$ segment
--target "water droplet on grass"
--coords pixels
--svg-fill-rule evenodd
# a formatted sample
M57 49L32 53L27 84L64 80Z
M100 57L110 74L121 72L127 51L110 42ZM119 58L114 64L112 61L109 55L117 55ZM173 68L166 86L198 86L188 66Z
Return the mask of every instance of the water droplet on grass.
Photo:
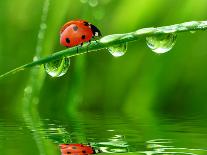
M108 49L111 54L115 57L119 57L124 55L126 53L127 49L127 45L128 44L125 43L121 44L109 47Z
M70 65L70 58L64 57L64 58L51 61L51 62L44 64L45 71L52 77L60 77L66 74Z
M160 34L152 36L146 37L147 46L153 51L156 53L164 53L170 51L172 49L176 42L177 35L173 33L169 33L171 34Z

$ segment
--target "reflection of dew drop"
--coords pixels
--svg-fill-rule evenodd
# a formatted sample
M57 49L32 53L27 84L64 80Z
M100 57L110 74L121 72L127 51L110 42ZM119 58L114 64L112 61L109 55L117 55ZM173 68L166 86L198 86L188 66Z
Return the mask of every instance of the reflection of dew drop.
M62 76L66 74L68 69L70 65L70 59L65 57L64 58L56 60L54 60L48 63L44 64L45 71L52 77L58 77Z
M98 0L89 0L88 2L91 7L96 7L98 4Z
M173 33L169 33L171 34L162 34L146 37L146 41L149 48L153 51L157 53L164 53L170 51L172 49L176 42L177 35Z
M109 150L114 153L124 153L128 152L127 148L116 148Z
M108 49L111 54L115 57L119 57L124 55L126 53L127 49L127 45L128 44L125 43L121 44L109 47Z
M113 129L108 129L107 131L111 132L115 131Z
M190 31L191 34L195 34L197 32L195 31Z

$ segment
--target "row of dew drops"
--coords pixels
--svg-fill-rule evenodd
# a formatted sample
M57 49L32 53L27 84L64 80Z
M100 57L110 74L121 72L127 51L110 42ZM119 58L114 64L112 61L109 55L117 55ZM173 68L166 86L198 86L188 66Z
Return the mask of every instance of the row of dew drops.
M172 49L176 42L177 35L174 33L170 33L168 34L160 34L146 37L146 42L148 47L154 52L159 54L168 52L169 51ZM66 74L70 65L70 58L66 57L61 58L63 59L58 59L45 64L44 67L46 72L52 77L60 77ZM109 47L107 48L110 53L115 57L119 57L124 55L126 53L127 49L127 43L123 43L118 45Z

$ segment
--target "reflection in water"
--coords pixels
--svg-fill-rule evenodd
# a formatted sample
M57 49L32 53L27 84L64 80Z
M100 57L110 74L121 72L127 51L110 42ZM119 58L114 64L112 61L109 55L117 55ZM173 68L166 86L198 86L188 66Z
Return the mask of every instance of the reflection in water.
M56 132L56 136L58 135L61 137L68 137L68 142L73 143L80 143L85 144L90 143L90 146L94 147L100 150L101 154L107 153L111 153L115 154L119 153L130 154L157 155L157 154L170 155L172 154L177 155L183 155L187 154L192 155L207 155L207 150L204 149L206 145L204 142L207 138L206 135L205 126L203 126L203 122L198 119L188 119L190 120L183 119L183 121L167 120L167 122L165 117L162 121L158 122L156 126L150 122L139 120L136 118L120 117L120 115L98 115L96 114L92 117L88 117L84 114L84 118L80 117L76 117L76 119L69 118L69 121L63 122L59 122L53 123L53 127L57 126L63 130L62 135L60 135L60 132ZM156 139L148 140L152 137L168 137L174 139ZM67 140L62 140L59 137L59 142L58 142L56 137L56 144L57 143L62 143ZM55 139L55 137L50 137L51 139ZM193 140L194 142L188 143ZM68 136L64 136L65 133ZM197 143L199 145L194 145ZM62 124L63 126L59 125Z
M60 145L61 154L64 155L72 154L73 155L82 155L93 154L98 153L98 149L96 152L95 148L91 147L90 145L76 144L60 144L59 147Z
M143 153L147 155L155 155L159 154L168 155L186 155L184 154L189 155L204 155L204 153L207 154L207 150L202 149L198 149L182 148L178 148L174 146L168 144L173 144L172 141L173 140L167 139L153 139L155 140L150 140L146 142L147 144L147 148L152 149L149 151L144 151L139 153Z
M136 118L127 117L123 115L115 114L111 115L109 114L93 115L87 116L84 112L84 117L78 117L78 115L74 118L67 118L65 121L60 119L57 121L53 119L41 119L41 123L35 124L35 128L32 128L29 123L26 123L22 120L16 120L16 118L6 117L4 119L0 119L0 154L5 155L11 155L19 152L22 155L27 155L32 149L34 155L39 154L39 150L34 143L34 134L38 133L41 137L41 141L47 144L53 144L46 148L42 145L43 149L48 151L47 155L52 155L50 154L60 155L64 153L68 150L68 147L60 148L61 144L83 144L94 148L94 150L101 150L95 153L106 154L110 153L115 154L123 153L121 154L156 155L160 154L163 155L207 155L206 144L207 135L206 132L206 124L205 126L206 119L186 120L180 121L170 121L165 118L159 122L157 122L157 126L151 122L143 121ZM12 145L12 150L8 149ZM57 150L57 152L51 151L49 150ZM163 139L156 139L157 137ZM26 114L25 117L29 117Z
M168 144L172 144L172 140L168 139L153 139L155 140L150 140L146 142L146 149L150 149L149 150L143 151L131 152L126 149L125 151L124 147L118 149L116 143L114 147L113 143L104 142L96 143L98 144L93 143L94 146L96 146L96 148L92 147L88 145L78 144L60 144L61 155L65 155L69 154L76 155L83 155L99 153L129 153L129 154L133 153L137 154L154 155L162 154L163 155L205 155L207 154L207 150L203 149L196 149L182 148L178 148ZM99 147L99 148L97 147L98 145Z
M99 149L102 151L100 152L107 153L124 153L129 152L128 149L128 145L126 141L125 140L124 136L122 135L114 134L116 135L111 136L113 137L108 138L108 141L102 142L92 143L93 145L99 147Z

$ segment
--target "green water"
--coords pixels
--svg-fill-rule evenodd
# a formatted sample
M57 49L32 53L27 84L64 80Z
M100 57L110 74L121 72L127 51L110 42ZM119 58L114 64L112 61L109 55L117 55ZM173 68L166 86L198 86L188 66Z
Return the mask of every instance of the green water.
M205 117L197 116L185 116L179 117L175 115L158 115L160 116L152 115L147 117L139 116L139 114L135 115L126 115L119 112L115 113L110 112L98 113L84 111L77 113L72 113L68 116L63 115L61 116L55 116L51 113L42 115L26 114L18 114L7 112L2 110L0 114L0 155L9 155L13 154L26 155L30 154L31 155L61 155L58 144L65 143L80 143L89 144L101 150L103 154L108 153L119 154L132 154L155 155L159 154L168 155L182 155L186 154L193 155L207 155L207 126Z

